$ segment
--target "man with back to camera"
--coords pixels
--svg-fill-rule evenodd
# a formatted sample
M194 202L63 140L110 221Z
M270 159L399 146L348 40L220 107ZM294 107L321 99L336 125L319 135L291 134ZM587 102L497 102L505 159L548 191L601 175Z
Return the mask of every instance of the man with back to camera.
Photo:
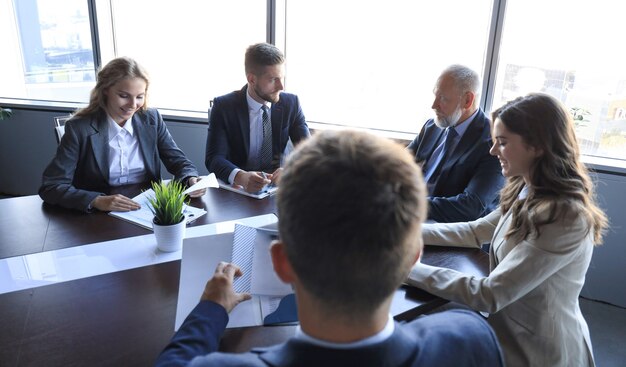
M206 150L205 164L209 172L214 172L222 181L241 187L248 192L257 192L269 183L277 184L280 176L282 156L289 140L295 145L310 135L297 95L283 92L284 68L284 55L274 44L258 43L248 47L245 56L245 69L247 84L240 90L215 98L210 114Z
M270 251L275 271L281 280L292 285L296 296L300 324L294 336L285 343L265 348L254 348L249 353L233 354L216 352L220 337L228 322L228 314L237 304L250 298L250 294L236 294L232 286L233 278L242 274L237 265L221 262L206 286L200 301L159 357L156 365L224 366L228 365L267 366L503 366L502 357L495 335L483 318L473 311L453 310L422 317L405 324L395 322L389 313L393 294L422 252L421 224L426 215L425 187L419 169L406 149L386 139L362 132L348 131L321 131L296 149L285 166L277 201L280 239L271 244Z
M436 114L435 118L427 121L415 139L407 147L415 155L415 159L422 167L425 180L427 184L429 205L428 218L440 222L463 222L477 219L489 213L497 207L499 191L504 183L500 165L497 158L488 154L492 144L489 119L478 106L480 91L480 81L477 73L463 65L451 65L444 70L437 80L434 92L435 96L432 107Z

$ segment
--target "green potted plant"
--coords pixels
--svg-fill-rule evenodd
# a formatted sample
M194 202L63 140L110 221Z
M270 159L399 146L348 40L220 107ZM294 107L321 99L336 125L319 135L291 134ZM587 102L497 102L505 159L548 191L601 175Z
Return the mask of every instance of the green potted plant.
M185 200L184 185L178 181L172 180L168 183L161 181L152 183L152 188L155 194L148 198L151 212L154 214L153 223L153 228L155 235L158 249L165 252L171 252L180 250L185 233L186 224L184 212Z

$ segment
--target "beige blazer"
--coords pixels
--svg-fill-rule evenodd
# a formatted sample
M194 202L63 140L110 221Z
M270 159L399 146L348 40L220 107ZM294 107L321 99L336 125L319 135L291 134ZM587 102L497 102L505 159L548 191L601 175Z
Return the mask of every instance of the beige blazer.
M539 236L516 243L504 237L511 223L511 213L501 214L499 208L485 217L472 222L425 224L423 231L425 244L449 246L477 247L490 242L490 275L482 278L461 273L450 269L440 268L417 263L409 275L408 283L446 299L465 304L477 310L490 313L488 320L496 333L501 344L507 366L594 366L589 330L580 310L578 299L592 255L593 245L592 234L586 221L574 212L551 224L541 227Z

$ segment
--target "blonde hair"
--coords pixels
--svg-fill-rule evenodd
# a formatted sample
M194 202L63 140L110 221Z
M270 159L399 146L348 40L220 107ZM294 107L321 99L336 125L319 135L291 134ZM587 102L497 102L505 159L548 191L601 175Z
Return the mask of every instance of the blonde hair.
M519 201L518 196L525 184L522 177L510 178L501 192L500 202L502 213L512 210L512 224L505 237L520 241L525 239L532 233L539 235L541 225L552 223L564 216L574 213L583 216L589 225L589 230L593 230L594 244L601 244L604 230L608 227L608 220L605 214L596 204L593 185L586 168L580 160L580 153L574 130L571 116L562 104L553 97L546 94L533 93L509 102L492 112L492 121L499 119L509 131L522 137L524 143L543 152L532 164L527 198ZM547 216L535 214L547 212Z
M125 79L140 78L144 80L146 84L146 94L143 105L139 110L145 112L148 108L148 101L147 94L149 83L149 79L148 74L142 66L134 60L127 57L120 57L112 60L98 72L96 86L92 89L88 106L84 108L80 109L75 112L74 116L83 117L90 116L106 112L107 100L105 93L108 89L120 81Z

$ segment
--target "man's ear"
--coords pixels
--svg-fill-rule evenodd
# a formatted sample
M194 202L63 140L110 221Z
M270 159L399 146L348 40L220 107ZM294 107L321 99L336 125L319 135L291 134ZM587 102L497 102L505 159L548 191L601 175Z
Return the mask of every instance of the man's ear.
M256 81L256 75L255 77L254 73L247 73L246 76L247 82L251 85L255 85Z
M475 98L475 94L469 91L468 91L464 93L463 98L463 107L464 109L468 109L472 107L474 103Z
M423 238L421 232L421 227L420 225L420 230L416 232L418 232L418 234L415 239L415 243L413 249L412 248L414 259L412 265L414 265L419 262L421 262L421 258L423 253L424 244L423 243Z
M277 241L273 241L270 247L270 252L272 260L273 266L275 272L282 281L286 283L294 283L296 276L290 263L288 259L286 251L285 246L280 240L275 240Z

